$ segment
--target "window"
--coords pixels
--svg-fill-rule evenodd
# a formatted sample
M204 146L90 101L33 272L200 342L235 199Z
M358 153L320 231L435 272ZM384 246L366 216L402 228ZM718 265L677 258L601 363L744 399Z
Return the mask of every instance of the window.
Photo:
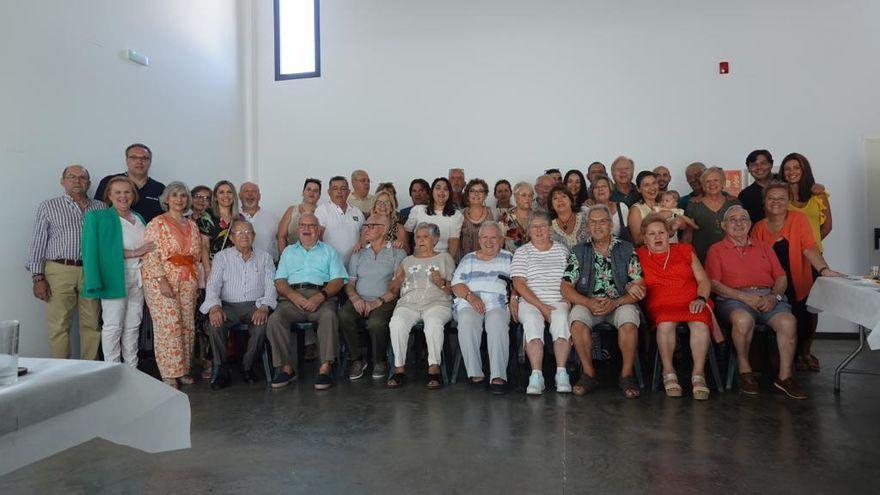
M281 80L316 77L320 77L320 43L319 20L319 0L274 0L275 60L275 80Z

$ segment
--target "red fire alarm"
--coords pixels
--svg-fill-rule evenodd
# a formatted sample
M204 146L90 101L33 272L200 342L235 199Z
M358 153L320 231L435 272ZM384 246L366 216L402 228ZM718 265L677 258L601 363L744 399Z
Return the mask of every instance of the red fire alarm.
M725 75L724 74L729 74L729 62L725 61L723 61L719 63L719 74Z

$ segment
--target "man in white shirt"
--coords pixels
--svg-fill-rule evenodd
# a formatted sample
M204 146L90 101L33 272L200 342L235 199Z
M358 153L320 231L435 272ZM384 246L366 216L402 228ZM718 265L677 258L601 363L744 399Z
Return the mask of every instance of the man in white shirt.
M369 193L371 184L370 178L366 171L362 170L355 170L351 175L351 186L353 190L347 200L348 205L356 207L362 211L367 218L372 210L375 199L375 195Z
M348 264L353 248L359 240L360 231L364 221L364 214L359 208L348 204L347 200L350 192L347 180L341 176L337 176L330 179L328 189L330 202L319 205L314 213L320 223L320 239L335 249L342 260L344 266Z
M260 207L261 194L258 184L246 182L240 186L239 193L242 217L252 223L255 231L255 238L253 245L257 249L267 252L274 261L278 259L277 245L275 240L279 219L276 215Z

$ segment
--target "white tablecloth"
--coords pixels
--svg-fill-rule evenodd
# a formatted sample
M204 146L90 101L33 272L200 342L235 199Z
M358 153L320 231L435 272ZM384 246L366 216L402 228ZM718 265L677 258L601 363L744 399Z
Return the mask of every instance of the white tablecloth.
M809 307L822 311L827 311L837 316L862 326L871 332L867 339L869 345L872 350L880 349L880 285L874 284L867 281L833 277L819 277L812 288L807 303Z
M124 365L95 361L19 358L19 366L26 366L30 371L13 385L0 387L0 475L11 471L97 437L152 453L190 447L190 405L186 395L141 372Z

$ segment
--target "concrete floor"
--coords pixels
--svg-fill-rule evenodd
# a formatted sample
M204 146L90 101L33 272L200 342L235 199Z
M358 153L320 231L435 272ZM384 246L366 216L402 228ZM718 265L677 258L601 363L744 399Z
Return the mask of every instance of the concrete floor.
M661 393L645 393L640 400L628 401L621 396L613 379L606 378L598 393L587 397L561 396L552 391L536 399L513 393L499 398L461 383L436 392L424 390L424 376L415 376L404 390L390 390L368 379L353 383L345 382L321 394L311 388L311 376L289 388L274 391L237 381L228 389L214 393L204 384L188 387L192 408L192 449L153 455L100 440L88 442L0 478L0 494L201 493L499 493L874 493L880 481L880 377L844 375L842 395L833 394L833 366L855 345L855 341L818 341L813 348L824 366L822 374L800 375L810 400L790 401L767 390L757 400L735 393L716 394L706 403L668 399ZM857 359L856 365L880 367L880 352Z

